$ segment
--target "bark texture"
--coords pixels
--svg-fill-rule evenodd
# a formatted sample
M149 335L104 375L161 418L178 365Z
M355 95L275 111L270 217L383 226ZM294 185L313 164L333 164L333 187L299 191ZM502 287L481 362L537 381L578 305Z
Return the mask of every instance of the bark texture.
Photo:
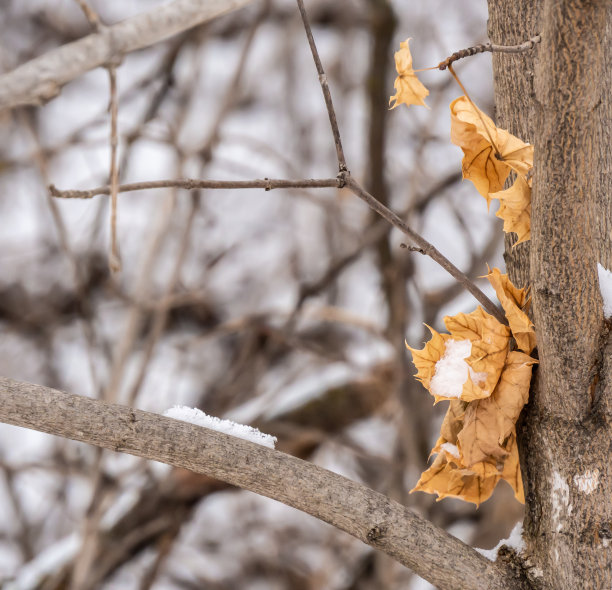
M609 326L604 320L597 276L597 262L609 268L611 262L612 192L609 95L612 90L610 67L612 3L606 1L552 0L511 2L490 0L489 34L493 43L513 44L540 32L543 40L537 50L528 56L494 56L498 123L536 146L532 200L532 239L528 248L508 249L507 262L511 276L522 284L531 284L540 363L520 436L526 496L525 540L527 544L527 571L538 588L568 590L577 588L608 589L612 587L612 488L611 484L612 398Z
M42 386L0 378L0 421L165 463L207 475L280 501L325 521L391 556L443 590L523 590L522 582L509 567L489 561L473 549L402 505L369 488L305 461L265 447L208 429L147 412L62 392Z

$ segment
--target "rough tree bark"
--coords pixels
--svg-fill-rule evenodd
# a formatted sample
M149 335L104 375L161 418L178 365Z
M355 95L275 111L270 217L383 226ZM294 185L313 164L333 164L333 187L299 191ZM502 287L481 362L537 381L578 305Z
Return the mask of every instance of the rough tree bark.
M611 465L612 415L612 370L609 326L604 320L597 276L597 262L611 268L612 189L609 97L612 90L609 51L612 44L612 4L608 1L565 0L519 1L489 0L489 35L492 43L515 44L541 32L543 41L532 55L494 55L495 95L499 124L535 145L531 244L513 249L508 241L506 260L511 277L519 284L531 284L540 362L520 433L522 462L526 496L525 538L527 549L525 565L536 588L562 590L581 588L608 589L612 587L612 472Z

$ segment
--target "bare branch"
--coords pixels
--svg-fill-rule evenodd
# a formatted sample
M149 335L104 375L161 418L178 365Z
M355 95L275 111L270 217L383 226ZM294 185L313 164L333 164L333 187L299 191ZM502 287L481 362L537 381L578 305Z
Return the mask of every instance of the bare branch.
M111 240L111 244L109 256L109 267L111 271L118 272L121 268L121 262L118 243L117 232L117 217L119 174L117 159L118 139L118 107L117 86L116 65L109 65L107 69L109 74L110 93L109 108L111 117L110 132L110 169L109 176L111 191L111 216L110 220Z
M436 66L440 70L444 70L460 59L484 52L489 52L510 53L515 54L524 52L532 49L535 45L541 41L541 37L539 34L525 42L517 45L508 46L498 45L490 43L480 44L455 52Z
M103 29L75 42L64 45L24 64L0 77L0 111L22 105L39 105L55 97L59 92L62 86L90 70L111 63L117 63L128 53L152 45L198 25L248 4L251 0L176 0L170 3Z
M239 189L260 188L266 190L293 188L339 188L341 183L338 178L289 180L264 178L244 181L202 180L194 179L163 180L124 184L118 187L118 192L125 192L164 188L177 188L189 190L200 189ZM110 194L111 190L110 185L87 190L60 190L51 184L48 189L53 197L71 199L89 199L97 195Z
M306 34L316 67L326 106L334 139L337 154L339 169L341 173L348 170L344 154L335 111L325 72L321 61L318 52L304 5L303 0L297 0L298 7L304 26Z
M391 556L443 590L520 590L521 584L504 565L491 562L457 539L398 503L362 485L295 457L218 432L151 413L62 392L42 386L0 378L0 421L37 430L202 473L292 506L331 524Z
M507 320L499 308L460 270L451 262L432 244L415 231L395 213L384 205L368 192L351 176L347 174L346 186L357 196L365 202L371 208L412 240L417 247L415 250L430 257L459 282L480 302L485 310L495 317L502 323L507 325Z

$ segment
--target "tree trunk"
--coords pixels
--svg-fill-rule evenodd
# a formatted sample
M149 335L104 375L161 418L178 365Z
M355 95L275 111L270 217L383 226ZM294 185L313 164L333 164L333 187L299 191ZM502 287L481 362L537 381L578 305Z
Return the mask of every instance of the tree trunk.
M612 76L609 63L609 49L612 45L612 3L607 0L523 0L517 1L489 0L489 36L493 43L507 45L519 43L541 32L542 41L534 52L518 55L495 54L493 59L498 124L536 146L532 199L531 242L513 249L508 240L506 260L511 279L532 286L532 316L536 326L540 363L520 430L521 454L526 496L525 539L527 572L537 588L561 590L612 588L612 346L603 313L597 274L597 262L608 268L612 267L611 148L610 136Z

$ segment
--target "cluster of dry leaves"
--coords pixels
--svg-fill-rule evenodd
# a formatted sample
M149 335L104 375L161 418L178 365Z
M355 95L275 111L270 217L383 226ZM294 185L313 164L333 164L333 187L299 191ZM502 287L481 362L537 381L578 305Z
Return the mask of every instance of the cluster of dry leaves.
M462 96L453 101L450 106L451 114L451 141L462 149L464 154L462 165L464 178L471 180L480 194L486 199L488 207L492 199L499 199L500 207L496 215L504 220L504 232L516 232L518 239L517 244L530 239L531 193L531 181L528 174L533 165L533 146L525 143L505 130L497 127L489 117L477 108L468 96ZM408 39L400 44L400 50L394 54L398 76L395 81L396 94L391 99L393 108L401 104L427 106L424 99L430 93L418 79L413 68ZM504 184L511 172L516 173L516 179L510 188L503 190Z
M435 398L435 402L449 399L450 405L442 425L440 436L432 452L437 456L430 468L425 471L414 489L437 494L439 499L451 496L479 504L489 498L498 482L503 479L511 485L518 500L524 502L515 425L521 411L528 399L532 368L537 361L530 356L536 344L533 326L525 312L528 301L526 291L515 287L505 274L494 268L487 276L504 310L508 323L508 327L479 307L474 312L443 318L449 334L441 334L430 328L432 338L421 351L410 348L418 372L416 376ZM477 108L467 95L451 102L451 140L463 150L463 177L472 181L489 206L492 199L498 199L501 205L496 215L504 220L504 231L517 233L519 243L530 239L531 187L529 172L533 165L533 147L495 125L491 119ZM430 93L415 75L408 39L395 55L397 73L393 108L399 104L427 106L424 99ZM514 184L505 191L503 186L512 171L516 176Z

